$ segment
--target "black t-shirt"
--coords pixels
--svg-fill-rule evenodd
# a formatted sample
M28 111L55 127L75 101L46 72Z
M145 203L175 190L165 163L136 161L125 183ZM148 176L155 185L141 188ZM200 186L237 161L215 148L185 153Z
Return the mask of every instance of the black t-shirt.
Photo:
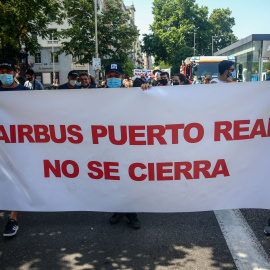
M61 85L57 88L60 89L79 89L79 86L78 85L74 85L76 86L72 88L68 87L67 83L62 85Z
M87 87L83 87L81 84L80 89L96 88L96 86L94 85L88 85Z
M20 84L18 84L18 86L11 88L5 88L1 86L3 85L0 85L0 91L11 91L26 90L30 90L29 88L24 86Z
M21 83L19 84L24 85L25 81L26 83L26 78L22 76L18 77L17 80Z

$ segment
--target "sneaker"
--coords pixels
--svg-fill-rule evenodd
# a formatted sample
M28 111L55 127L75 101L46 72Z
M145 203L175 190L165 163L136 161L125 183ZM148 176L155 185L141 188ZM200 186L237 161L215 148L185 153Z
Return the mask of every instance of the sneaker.
M268 224L266 227L265 225L264 232L265 234L269 236L270 236L270 227Z
M268 221L268 222L265 227L264 230L264 232L265 234L270 236L270 217Z
M124 216L124 214L122 213L114 213L110 219L110 221L109 219L110 224L115 224L119 223L119 222Z
M136 229L140 229L141 225L140 222L137 217L137 214L126 214L127 220L128 218L128 223L132 228Z
M8 237L10 237L16 235L17 232L19 228L18 225L17 221L16 221L13 219L8 219L8 221L4 231L3 236Z

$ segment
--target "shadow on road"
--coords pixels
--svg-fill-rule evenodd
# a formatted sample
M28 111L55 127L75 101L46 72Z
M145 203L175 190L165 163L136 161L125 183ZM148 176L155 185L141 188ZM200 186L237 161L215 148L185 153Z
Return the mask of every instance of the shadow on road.
M108 220L111 213L80 212L42 213L33 213L23 212L18 215L20 228L17 235L10 239L0 237L0 270L18 269L22 270L35 269L61 269L65 270L82 269L96 269L100 270L117 269L145 270L180 269L236 269L235 265L228 249L213 212L184 213L164 214L142 213L138 215L143 227L139 230L131 229L124 220L115 225L109 225ZM4 227L9 213L2 210L0 214L0 229Z

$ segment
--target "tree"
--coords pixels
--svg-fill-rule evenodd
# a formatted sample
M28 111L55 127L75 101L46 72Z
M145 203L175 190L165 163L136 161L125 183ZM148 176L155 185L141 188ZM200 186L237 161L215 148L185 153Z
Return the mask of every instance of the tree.
M211 35L214 36L216 35L221 37L218 39L214 39L214 51L220 50L221 49L237 41L237 37L233 34L232 28L235 24L235 19L229 16L231 16L231 12L229 8L225 9L214 9L209 19L209 22L211 26Z
M218 44L216 48L219 48L227 46L227 40L235 41L236 37L232 33L231 29L234 24L234 18L230 17L231 13L229 9L214 11L208 19L208 7L204 6L199 7L195 0L153 0L153 7L154 21L150 28L153 32L148 35L144 35L144 40L143 51L150 55L155 57L155 63L159 63L161 61L173 66L173 70L179 70L182 60L189 56L193 56L194 44L194 32L195 34L195 55L211 55L212 42L212 36L217 31L217 35L221 33L226 37L225 42Z
M98 43L99 57L101 58L103 67L112 61L117 62L123 65L129 66L129 61L128 56L131 52L133 44L139 34L138 30L134 25L128 24L129 18L130 20L129 14L123 13L120 0L114 1L106 1L106 7L98 17ZM78 63L89 63L95 55L95 31L94 8L94 4L93 0L88 1L84 0L65 0L63 1L67 14L67 18L70 28L62 30L58 35L62 38L70 40L62 43L63 47L58 53L62 53L71 54L75 57L79 58Z
M16 61L22 57L21 51L24 46L25 51L34 54L41 48L37 41L37 36L44 38L48 37L49 33L48 25L53 21L60 23L63 19L64 15L60 1L54 0L4 0L0 2L0 23L1 27L0 34L0 42L1 58L8 58Z

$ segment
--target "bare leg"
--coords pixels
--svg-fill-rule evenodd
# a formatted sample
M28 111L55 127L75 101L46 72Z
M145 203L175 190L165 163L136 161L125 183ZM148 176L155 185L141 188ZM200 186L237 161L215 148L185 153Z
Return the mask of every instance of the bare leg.
M11 219L15 219L13 220L17 221L17 216L18 212L16 211L12 211L9 218Z

